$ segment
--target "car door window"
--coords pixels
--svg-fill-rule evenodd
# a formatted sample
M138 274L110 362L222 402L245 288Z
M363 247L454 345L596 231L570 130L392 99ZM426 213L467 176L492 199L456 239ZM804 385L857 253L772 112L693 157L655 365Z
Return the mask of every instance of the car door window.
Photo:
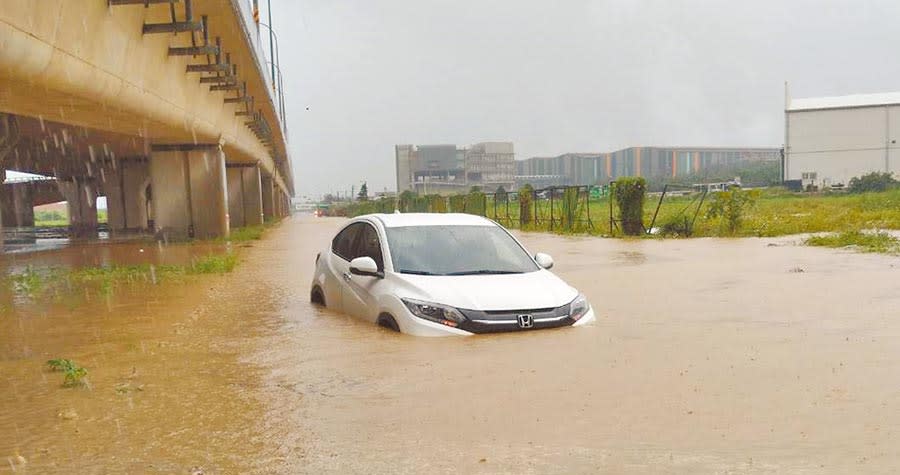
M360 231L363 229L364 223L354 223L347 227L334 238L332 244L332 252L348 262L353 259L355 252L357 237Z
M365 256L370 257L375 261L379 271L384 271L383 258L381 248L376 229L372 225L364 224L361 232L358 236L356 250L354 257L361 257Z

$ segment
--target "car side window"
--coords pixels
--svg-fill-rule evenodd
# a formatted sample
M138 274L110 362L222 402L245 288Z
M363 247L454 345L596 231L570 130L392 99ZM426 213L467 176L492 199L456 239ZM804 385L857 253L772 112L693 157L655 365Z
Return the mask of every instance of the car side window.
M365 256L370 257L375 261L379 272L384 270L382 253L376 229L371 224L363 224L362 231L357 239L356 253L354 251L354 257L361 257Z
M349 261L354 258L355 244L356 238L364 225L363 223L354 223L347 227L336 236L335 237L332 242L332 251L344 260Z

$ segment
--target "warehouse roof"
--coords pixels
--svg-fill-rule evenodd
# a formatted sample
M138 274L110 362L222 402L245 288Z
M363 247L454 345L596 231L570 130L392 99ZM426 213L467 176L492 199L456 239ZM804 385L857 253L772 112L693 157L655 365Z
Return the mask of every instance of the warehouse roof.
M900 105L900 92L891 92L887 93L867 94L858 94L842 96L813 98L793 99L788 103L787 111L815 110L865 107L891 105Z

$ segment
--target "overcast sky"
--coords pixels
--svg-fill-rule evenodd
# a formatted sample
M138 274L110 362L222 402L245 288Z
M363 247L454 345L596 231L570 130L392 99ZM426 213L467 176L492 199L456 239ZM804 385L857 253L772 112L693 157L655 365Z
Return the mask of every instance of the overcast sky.
M393 144L471 143L490 140L514 141L517 159L574 152L603 152L636 145L735 146L782 146L784 81L789 81L793 98L900 90L900 64L897 60L899 1L747 0L553 0L271 0L285 83L290 144L299 195L319 195L368 181L370 192L395 189Z

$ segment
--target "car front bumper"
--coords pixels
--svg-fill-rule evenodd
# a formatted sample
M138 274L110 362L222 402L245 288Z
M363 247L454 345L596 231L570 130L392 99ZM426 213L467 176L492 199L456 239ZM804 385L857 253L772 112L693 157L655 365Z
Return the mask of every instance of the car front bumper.
M419 336L444 336L457 335L461 336L487 333L510 332L522 332L543 329L570 326L581 326L596 320L593 308L590 308L586 314L576 321L566 315L546 316L535 316L533 326L526 328L521 328L516 320L511 321L498 319L491 323L485 323L487 320L472 319L462 323L457 327L452 327L420 318L413 315L407 311L402 322L397 321L403 333Z

